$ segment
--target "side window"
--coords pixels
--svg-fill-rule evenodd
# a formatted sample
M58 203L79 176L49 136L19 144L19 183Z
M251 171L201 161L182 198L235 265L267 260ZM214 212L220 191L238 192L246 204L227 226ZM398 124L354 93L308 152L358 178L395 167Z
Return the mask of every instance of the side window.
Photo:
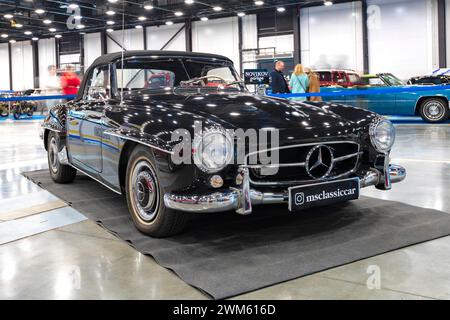
M85 92L84 99L87 100L106 100L110 98L110 78L109 65L95 68L91 74L88 82L87 91Z

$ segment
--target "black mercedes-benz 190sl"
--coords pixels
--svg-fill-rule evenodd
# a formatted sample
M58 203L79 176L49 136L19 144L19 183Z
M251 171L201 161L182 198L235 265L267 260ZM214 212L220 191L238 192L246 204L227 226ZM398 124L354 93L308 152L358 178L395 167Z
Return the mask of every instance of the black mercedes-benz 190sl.
M88 69L76 99L52 108L43 124L41 133L48 156L49 170L53 180L59 183L72 183L78 171L96 180L113 191L126 196L131 216L137 228L144 233L157 237L172 235L183 230L190 213L210 213L234 210L241 215L251 214L254 205L285 203L291 211L357 199L361 188L371 186L384 190L391 190L391 184L402 181L406 175L405 169L396 165L391 165L389 155L395 139L395 129L389 121L369 111L339 104L299 102L255 95L248 92L228 58L218 55L163 51L128 51L106 55L97 59ZM243 156L237 161L239 152Z

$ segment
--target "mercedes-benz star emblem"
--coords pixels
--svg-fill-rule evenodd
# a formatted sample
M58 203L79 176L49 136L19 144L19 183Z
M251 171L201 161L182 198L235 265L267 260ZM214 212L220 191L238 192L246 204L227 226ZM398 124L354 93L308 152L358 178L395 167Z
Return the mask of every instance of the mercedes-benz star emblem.
M314 179L321 179L325 178L330 174L333 169L334 163L334 157L332 148L325 145L317 145L311 149L307 155L306 159L305 168L308 175Z

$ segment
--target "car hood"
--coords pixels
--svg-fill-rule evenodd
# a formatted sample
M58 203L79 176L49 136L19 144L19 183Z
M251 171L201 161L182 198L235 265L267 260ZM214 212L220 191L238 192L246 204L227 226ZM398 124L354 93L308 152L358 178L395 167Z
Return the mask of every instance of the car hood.
M336 104L301 102L296 102L288 100L256 95L238 93L240 94L214 94L192 95L168 94L144 97L139 103L131 101L127 104L136 111L140 110L143 116L135 117L142 120L149 116L149 109L152 116L159 110L159 116L166 129L190 128L193 120L203 121L207 119L209 124L213 123L218 124L228 129L262 129L269 130L276 129L280 131L280 139L299 140L312 139L320 137L330 137L343 136L347 134L357 133L366 128L368 123L377 115L365 110Z

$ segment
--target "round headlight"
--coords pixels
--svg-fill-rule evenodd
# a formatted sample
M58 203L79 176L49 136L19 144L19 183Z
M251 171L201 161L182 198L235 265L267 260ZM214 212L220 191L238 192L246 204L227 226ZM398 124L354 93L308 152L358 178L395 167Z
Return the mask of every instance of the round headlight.
M386 153L390 151L395 141L395 129L393 125L389 120L385 119L379 119L373 123L370 128L370 136L372 144L376 150L382 153Z
M198 168L207 173L215 173L220 171L226 167L232 161L233 155L233 139L225 132L220 130L206 131L203 135L199 135L194 138L193 147L193 159Z

